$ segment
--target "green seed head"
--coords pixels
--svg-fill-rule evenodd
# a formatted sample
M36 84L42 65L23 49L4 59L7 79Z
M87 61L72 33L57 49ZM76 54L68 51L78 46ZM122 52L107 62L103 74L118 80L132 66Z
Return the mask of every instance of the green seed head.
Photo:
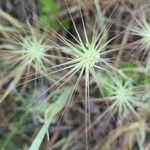
M147 26L143 26L143 27L138 29L137 32L137 33L142 39L141 40L144 45L145 43L148 48L150 45L150 24L147 24Z
M150 21L146 16L140 20L138 19L139 20L131 30L132 30L133 35L136 35L140 37L141 44L146 48L149 48L150 46Z
M94 67L95 64L100 61L100 57L98 52L95 50L88 50L85 52L84 53L82 57L82 61L81 62L84 68L88 68L89 69L93 67Z
M124 114L129 114L127 113L132 112L136 114L136 110L135 109L136 107L140 107L142 106L142 102L139 101L140 98L137 98L138 87L133 85L133 82L130 80L125 80L118 78L114 78L111 86L109 86L109 96L111 97L112 105L112 109L113 109L118 112L119 117L120 116Z
M120 84L116 85L116 90L114 91L116 96L116 101L118 101L118 104L121 106L125 105L133 101L134 95L135 93L131 83L127 83L123 84L124 83L118 83Z
M46 46L41 43L41 42L34 38L35 39L28 38L24 40L23 45L23 52L28 62L36 62L41 63L45 56Z
M141 25L136 26L134 30L133 31L134 34L139 36L141 39L140 38L140 43L142 47L140 48L143 50L147 50L148 54L146 61L145 73L148 74L149 74L150 69L149 65L150 67L150 50L149 52L150 44L150 22L145 19L144 19Z

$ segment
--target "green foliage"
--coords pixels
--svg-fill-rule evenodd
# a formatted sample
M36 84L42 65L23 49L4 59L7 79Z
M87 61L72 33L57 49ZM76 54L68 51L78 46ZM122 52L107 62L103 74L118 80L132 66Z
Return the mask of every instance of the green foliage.
M62 27L55 18L54 16L58 16L60 12L60 9L57 2L54 0L39 0L38 6L39 14L40 12L39 20L42 26L43 26L47 28L51 28L55 30L56 31L58 31L62 29ZM63 25L67 28L69 28L69 24L67 20L63 19L60 20Z
M137 68L139 67L135 64L131 62L127 62L127 60L125 63L125 61L121 63L120 68L130 79L133 79L137 81L140 77L140 75L136 70L135 72L136 68Z
M14 137L20 135L20 136L27 131L27 127L24 125L26 118L28 114L28 112L23 112L25 113L21 113L20 117L17 116L17 119L11 122L10 125L10 133L8 133L6 137L4 139L0 140L0 149L4 150L8 150L11 149L13 147L15 147L16 150L19 146L20 145L15 145L14 141L13 140ZM10 148L10 144L12 147Z
M65 108L65 105L68 99L70 94L71 94L71 90L72 91L70 87L66 87L60 91L61 95L60 93L57 100L56 100L51 104L49 106L46 110L45 113L45 121L43 125L38 134L34 140L30 148L28 149L31 150L38 150L42 142L45 135L46 134L50 124L51 124L52 121L55 117L63 108L64 106Z

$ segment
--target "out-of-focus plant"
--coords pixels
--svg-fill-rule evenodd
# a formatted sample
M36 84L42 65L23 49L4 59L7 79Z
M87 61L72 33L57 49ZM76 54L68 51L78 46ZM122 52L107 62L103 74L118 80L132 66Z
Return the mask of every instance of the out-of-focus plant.
M117 139L117 138L123 136L121 135L125 135L123 137L127 137L128 139L128 140L125 138L122 140L127 140L126 147L126 148L130 149L134 149L135 144L137 144L138 149L143 150L144 148L145 141L146 137L146 127L145 123L144 123L141 121L136 121L138 122L129 123L118 127L110 132L109 137L106 141L104 145L102 146L102 150L108 149L109 150L110 150L113 144ZM120 148L122 145L121 143Z
M111 76L111 78L106 78L103 83L104 90L106 94L110 100L111 105L110 106L108 109L113 113L117 113L119 119L123 117L123 116L126 117L130 116L130 114L132 114L139 118L139 116L137 112L138 109L145 109L145 103L148 101L144 100L143 101L143 96L144 96L142 91L144 90L141 86L137 86L135 82L134 84L134 81L130 79L124 79L120 77L116 76Z
M134 19L134 25L133 23L134 27L132 28L131 29L131 34L136 36L138 37L137 44L139 45L138 47L139 51L143 51L143 54L147 54L147 58L145 60L145 67L143 71L144 73L149 74L150 70L150 50L149 52L150 48L150 41L149 43L150 39L150 19L148 13L149 13L148 8L149 10L149 6L148 4L144 11L143 9L145 8L143 7L140 8L138 13L134 16L133 21Z
M19 82L22 78L23 76L25 79L24 75L29 76L30 76L30 71L33 69L35 73L35 77L36 76L42 72L47 69L47 66L50 66L54 64L53 62L54 58L50 59L51 57L51 55L47 53L52 49L52 46L48 44L47 44L40 38L35 35L31 35L33 36L28 36L22 37L24 36L17 37L20 38L19 41L14 39L14 37L12 40L4 42L1 46L1 50L0 51L2 60L5 62L6 62L5 67L7 71L9 74L5 76L1 81L0 79L1 86L11 81L9 84L10 86L1 98L1 100L2 102L11 91L14 85L16 87Z
M38 4L39 16L39 20L42 26L44 26L48 28L52 28L53 30L58 31L62 29L63 29L61 25L60 25L55 17L59 15L60 14L60 10L59 6L57 2L53 0L39 0ZM63 19L60 20L63 25L67 28L69 28L69 24L67 20Z

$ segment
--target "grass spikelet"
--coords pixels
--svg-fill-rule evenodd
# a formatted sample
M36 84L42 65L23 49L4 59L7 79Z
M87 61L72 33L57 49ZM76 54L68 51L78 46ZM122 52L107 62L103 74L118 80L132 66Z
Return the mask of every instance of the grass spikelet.
M23 35L19 33L14 35L13 34L11 39L7 40L6 39L0 47L0 49L1 59L7 63L5 64L6 70L10 74L5 74L5 76L2 81L1 79L0 82L1 86L5 85L7 83L11 86L6 90L1 98L1 102L7 97L12 90L14 88L18 86L20 80L26 80L22 82L25 83L23 84L28 83L27 78L31 76L37 77L39 73L40 74L47 70L47 68L54 64L54 59L52 55L48 54L53 47L49 44L43 41L43 37L39 38L39 35L32 34L32 31L30 35L27 34ZM34 79L30 81L35 81ZM12 82L7 82L9 81L11 81ZM22 84L21 82L20 85Z
M143 6L140 6L139 11L136 13L135 14L133 20L134 24L133 22L133 27L131 29L131 34L133 34L133 35L138 37L138 40L136 42L137 44L136 49L139 49L139 51L143 52L142 56L143 55L142 59L143 58L147 57L145 61L145 71L143 71L147 74L149 74L150 68L149 66L150 62L150 21L149 12L148 8L149 10L149 5L145 6L147 7Z
M142 92L142 87L137 86L134 82L135 81L120 78L116 76L112 78L112 82L111 80L107 80L110 82L107 82L103 85L106 87L104 87L109 98L111 103L112 103L110 107L110 111L114 112L112 113L117 113L119 119L123 117L129 117L131 113L132 114L139 118L139 116L137 112L138 109L144 109L145 105L145 101L142 100L143 95Z

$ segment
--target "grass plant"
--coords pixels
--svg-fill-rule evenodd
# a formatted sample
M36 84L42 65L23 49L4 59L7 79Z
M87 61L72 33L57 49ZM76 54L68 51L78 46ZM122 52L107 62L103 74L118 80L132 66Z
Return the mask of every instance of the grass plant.
M90 12L86 7L86 0L82 2L77 0L72 3L67 0L59 3L62 8L58 7L57 2L50 1L51 7L48 6L49 0L43 1L39 13L43 12L44 16L35 14L30 8L25 7L25 11L29 11L33 16L32 20L34 25L43 25L40 27L33 27L29 19L25 25L4 11L0 9L0 16L8 23L0 23L0 67L3 71L0 72L0 105L11 103L14 107L16 111L3 112L11 118L7 119L10 124L9 138L4 137L5 141L2 145L2 149L6 149L9 144L15 143L15 136L25 135L29 142L27 142L29 150L48 149L44 147L52 149L97 149L101 148L110 150L117 145L121 149L120 141L124 140L131 149L136 145L139 149L143 150L147 140L147 134L149 134L148 120L149 112L149 92L150 87L148 82L149 78L150 64L150 26L149 11L143 6L140 11L132 13L128 16L132 23L129 34L114 24L114 20L122 19L122 14L125 10L120 8L127 8L128 4L120 2L100 2L95 0L90 3ZM135 40L136 47L141 53L146 52L143 58L143 62L138 58L135 67L133 67L132 58L126 54L133 50L132 43L128 45L128 39ZM34 135L29 138L30 134L21 130L24 122L28 121L28 117L30 118L29 122L35 122L38 127L39 131L34 131ZM62 129L66 123L70 127L69 131ZM51 129L53 122L58 130L53 131ZM15 120L18 116L22 118L18 122ZM131 141L127 140L129 136L133 139ZM47 8L53 11L54 12L48 12ZM104 5L110 3L108 8ZM61 17L61 9L64 10ZM67 22L67 28L63 23ZM50 14L50 21L47 15ZM135 4L129 2L131 6ZM122 61L117 64L117 60ZM124 52L125 57L121 56ZM123 61L124 67L121 66ZM63 17L67 17L67 21ZM102 128L100 124L104 124ZM39 18L40 22L36 19ZM12 113L12 116L8 115Z

